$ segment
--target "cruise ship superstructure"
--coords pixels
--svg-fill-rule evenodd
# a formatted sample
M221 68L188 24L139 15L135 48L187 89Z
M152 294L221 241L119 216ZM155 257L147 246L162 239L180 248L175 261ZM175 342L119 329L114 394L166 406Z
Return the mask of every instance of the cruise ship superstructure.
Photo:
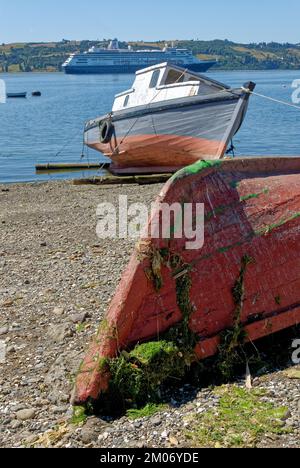
M62 66L66 74L96 74L119 73L134 73L141 69L165 62L188 69L195 72L205 72L217 62L211 61L201 60L194 56L191 50L185 49L180 49L166 45L164 49L140 50L133 50L131 46L126 49L120 49L118 40L116 39L110 42L108 48L101 48L93 47L86 52L81 54L72 54Z

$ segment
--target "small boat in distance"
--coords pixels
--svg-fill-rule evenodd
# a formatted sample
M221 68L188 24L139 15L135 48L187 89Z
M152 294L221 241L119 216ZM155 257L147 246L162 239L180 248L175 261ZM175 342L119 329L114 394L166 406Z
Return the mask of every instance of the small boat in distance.
M240 88L235 89L207 77L168 63L164 63L137 72L132 89L116 95L112 111L108 114L86 123L84 134L85 144L109 157L112 161L111 171L116 174L126 174L174 172L201 159L219 159L223 157L231 140L240 128L245 117L251 92L255 89L255 83L249 82Z
M27 96L27 92L23 92L21 93L8 93L6 94L7 98L26 98Z
M41 97L42 95L43 94L39 91L33 91L32 94L33 97Z

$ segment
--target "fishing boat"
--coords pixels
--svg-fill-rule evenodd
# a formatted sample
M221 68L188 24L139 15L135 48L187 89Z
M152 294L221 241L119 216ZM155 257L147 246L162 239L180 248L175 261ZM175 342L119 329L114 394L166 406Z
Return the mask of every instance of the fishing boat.
M22 92L20 93L7 93L7 98L25 98L27 97L27 93L26 92Z
M246 114L250 94L256 88L253 82L246 83L242 88L235 89L207 77L167 63L137 71L135 80L131 89L117 95L110 113L86 123L84 134L85 144L109 157L112 161L111 172L120 175L124 174L174 172L201 159L219 159L224 156L229 143L241 126Z
M157 348L168 332L177 348L173 367L167 372L176 379L179 360L196 361L210 357L225 350L229 358L237 346L252 342L299 324L300 318L300 158L259 158L241 158L219 161L200 161L178 172L164 187L158 198L157 211L161 203L171 206L175 203L204 203L204 232L205 243L194 249L187 249L187 241L191 241L192 236L188 235L154 238L150 236L148 227L137 245L101 327L89 349L80 368L74 392L74 404L82 404L98 400L100 396L108 392L111 376L109 360L123 355L134 371L142 372L144 364L138 358L141 354L133 351L139 344L155 342ZM157 218L162 223L160 216L154 212L149 219L149 226ZM173 219L171 232L180 227L180 223Z

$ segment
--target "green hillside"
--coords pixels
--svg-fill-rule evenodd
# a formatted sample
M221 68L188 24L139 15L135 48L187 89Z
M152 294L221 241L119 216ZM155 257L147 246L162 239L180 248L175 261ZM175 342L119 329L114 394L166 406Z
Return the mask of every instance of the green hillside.
M300 69L300 45L272 43L246 44L240 44L224 40L205 41L192 40L188 41L174 41L175 46L191 49L200 59L218 60L214 68L232 70L251 69L255 70L272 69ZM108 41L71 41L64 40L56 43L24 43L4 44L0 45L0 72L61 71L61 65L71 53L82 52L94 45L107 45ZM148 43L142 42L129 43L134 49L164 47L165 41ZM120 47L127 47L128 43L120 43Z

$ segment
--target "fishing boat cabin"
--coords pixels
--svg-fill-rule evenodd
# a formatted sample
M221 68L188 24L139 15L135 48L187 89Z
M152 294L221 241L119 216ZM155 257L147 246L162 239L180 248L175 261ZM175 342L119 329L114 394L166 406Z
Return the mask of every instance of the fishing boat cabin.
M228 86L198 74L195 74L191 72L167 63L164 63L141 70L136 73L136 78L133 85L133 88L115 96L113 111L118 111L137 106L158 102L181 98L190 97L198 95L209 95L225 89L230 89Z

